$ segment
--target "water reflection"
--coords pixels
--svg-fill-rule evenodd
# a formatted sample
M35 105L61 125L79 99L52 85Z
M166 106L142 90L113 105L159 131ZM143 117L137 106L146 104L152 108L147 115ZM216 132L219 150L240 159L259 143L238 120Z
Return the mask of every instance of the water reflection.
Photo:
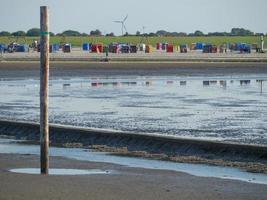
M111 86L115 87L122 86L132 86L137 85L137 82L133 82L134 81L130 82L93 82L91 83L91 87L107 87Z
M107 87L114 86L112 87L125 86L147 86L174 85L186 86L186 85L198 82L200 83L199 79L194 81L192 80L167 80L163 82L163 81L158 80L132 81L134 80L126 81L107 81L103 80L99 81L94 81L94 79L90 80L89 78L88 82L89 86L94 87ZM239 82L239 85L242 86L251 85L253 80L254 81L259 85L261 93L263 92L263 84L266 80L262 79L252 80L237 80L239 79L231 80L233 79L228 80L224 80L220 79L221 80L202 80L202 85L205 86L218 86L225 88L228 86L230 87L234 87L235 81ZM7 80L3 79L1 80L0 81L0 85L17 88L20 87L24 87L24 88L28 87L28 85L23 83L24 84L13 83L13 81L9 84ZM68 88L74 85L77 87L77 84L73 83L73 79L67 79L70 83L62 83L62 87L64 88ZM52 82L48 85L52 88L53 86L57 87L57 83L55 81L51 81ZM36 87L39 87L38 82L33 84L35 88ZM82 87L87 84L82 82L81 82L80 85ZM7 82L7 84L4 83Z
M225 90L227 86L227 81L220 81L220 86L224 88Z
M217 85L217 80L213 80L209 81L205 80L204 82L203 80L203 86L213 86Z
M210 81L210 85L217 85L217 80L212 80L214 81Z
M185 81L180 81L180 86L186 86L187 82Z
M262 96L263 93L263 84L264 80L256 80L256 82L260 84L260 92Z
M203 86L209 86L210 85L210 81L203 81Z
M166 84L169 85L173 85L174 83L174 81L170 80L171 81L167 81Z
M194 81L186 80L167 80L163 82L161 81L155 80L135 81L131 80L127 81L121 80L123 81L109 81L98 79L100 81L95 81L93 80L98 78L95 78L91 80L89 78L87 86L86 85L86 83L80 83L80 87L87 87L89 83L89 87L101 88L104 87L112 87L117 88L115 87L134 86L158 86L162 84L169 85L176 85L185 86L194 82L198 82L198 80ZM259 90L260 94L264 94L264 87L263 87L265 79L260 79L252 80L246 79L242 80L238 79L233 80L233 79L224 80L220 79L221 80L216 80L212 79L214 80L203 80L202 83L203 87L212 86L214 87L219 86L224 89L231 87L235 87L235 81L239 83L240 86L246 86L251 85L253 81L256 82L259 87ZM4 79L0 79L0 85L1 87L1 83L7 82L7 87L17 88L21 87L26 88L29 86L25 83L19 84L14 81ZM69 88L74 85L73 80L69 78L64 78L61 80L65 81L62 84L63 89L65 89ZM54 87L58 87L54 80L52 80L49 85L52 89ZM34 83L34 87L39 87L37 83L34 82L39 80L32 80L28 82L30 83ZM66 83L66 79L67 81L71 82L70 83ZM17 80L20 81L24 81L22 80ZM75 87L77 88L77 84Z
M229 82L231 84L230 87L234 87L234 85L232 85L236 82L233 80L221 80L220 79L219 84L222 88L226 89L228 85L227 82ZM211 80L204 80L202 83L204 87L211 86L216 86L218 82L219 81ZM251 85L253 80L238 80L238 81L241 87L242 86L246 86ZM263 83L267 80L256 80L256 82L259 86L259 90L261 95L263 94ZM181 86L181 83L180 84Z
M70 87L72 85L68 83L64 83L66 84L63 84L63 88Z
M241 86L245 85L249 85L251 82L251 80L240 80L240 84Z
M151 86L152 85L152 81L146 81L145 84L147 86Z

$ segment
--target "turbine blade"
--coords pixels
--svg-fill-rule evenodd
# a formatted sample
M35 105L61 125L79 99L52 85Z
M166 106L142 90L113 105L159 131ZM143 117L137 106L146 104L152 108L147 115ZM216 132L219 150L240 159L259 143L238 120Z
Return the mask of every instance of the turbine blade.
M124 22L127 20L128 16L128 14L127 14L123 21Z

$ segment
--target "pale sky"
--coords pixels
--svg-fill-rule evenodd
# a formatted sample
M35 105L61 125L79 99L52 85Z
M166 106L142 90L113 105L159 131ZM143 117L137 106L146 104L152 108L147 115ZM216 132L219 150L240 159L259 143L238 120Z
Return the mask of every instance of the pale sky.
M135 33L142 30L142 26L146 27L145 32L154 32L161 29L169 31L184 32L193 32L196 30L200 30L206 33L218 31L225 31L229 32L232 27L243 27L255 32L260 32L267 33L267 0L0 0L0 31L8 31L13 32L18 30L22 30L26 31L33 27L39 27L39 10L41 5L46 5L50 7L51 23L51 31L57 33L69 29L73 29L82 32L88 33L92 30L99 29L104 33L113 32L118 35L121 33L120 25L112 22L115 20L120 20L124 18L127 13L129 17L125 24L129 33Z

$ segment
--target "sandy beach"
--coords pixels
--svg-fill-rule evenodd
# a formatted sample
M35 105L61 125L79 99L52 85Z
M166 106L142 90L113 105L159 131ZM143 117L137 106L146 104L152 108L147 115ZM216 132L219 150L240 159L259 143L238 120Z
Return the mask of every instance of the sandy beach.
M175 199L198 199L202 200L211 199L229 199L256 200L265 199L267 186L266 185L252 184L243 182L211 178L204 178L192 176L187 174L170 171L158 170L152 170L137 168L130 168L122 166L110 164L86 162L56 157L51 158L51 168L102 169L114 171L108 175L63 176L55 175L51 176L47 176L23 174L12 173L7 170L15 168L35 167L39 167L39 157L31 155L0 154L0 199L10 200L11 199L19 199L23 200L32 199L89 199L100 200L105 199L109 200L114 199L122 200L141 199L151 200L160 199L170 200Z
M119 54L113 53L109 53L107 58L105 53L90 53L87 51L82 51L81 48L73 48L70 53L64 53L61 51L54 53L50 53L50 61L75 61L98 62L102 62L107 59L112 62L263 62L267 62L267 53L257 53L254 51L249 54L236 52L218 53L201 53L203 52L198 50L185 53L181 53L177 52L171 53L167 53L164 51L154 51L151 53L140 52L134 53L125 53ZM40 61L40 53L31 51L24 53L19 52L11 53L5 53L0 56L0 61Z

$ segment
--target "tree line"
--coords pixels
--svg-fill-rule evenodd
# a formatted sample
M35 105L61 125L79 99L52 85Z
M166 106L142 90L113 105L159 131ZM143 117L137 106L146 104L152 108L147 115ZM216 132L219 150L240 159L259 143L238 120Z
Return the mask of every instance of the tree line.
M175 36L179 37L184 36L221 36L253 36L266 35L263 33L255 33L249 30L242 28L232 28L230 32L210 32L206 34L203 32L199 30L197 30L193 33L177 32L169 32L164 30L160 30L155 33L151 33L145 35L147 36Z
M138 31L134 34L125 33L124 37L125 36L140 36L144 35L148 37L152 37L169 36L173 37L196 36L255 36L264 35L264 33L255 33L249 30L242 28L232 28L230 32L210 32L206 34L199 30L197 30L193 33L179 32L169 32L165 30L160 30L155 32L141 34L141 33L142 32ZM80 33L79 31L71 30L67 30L60 33L54 34L56 33L50 32L51 37L52 36L111 36L115 36L115 34L111 32L112 33L108 33L104 34L98 29L94 30L93 30L88 33ZM27 31L18 31L14 32L2 31L0 32L0 36L21 36L36 37L40 35L40 29L38 28L32 28Z

